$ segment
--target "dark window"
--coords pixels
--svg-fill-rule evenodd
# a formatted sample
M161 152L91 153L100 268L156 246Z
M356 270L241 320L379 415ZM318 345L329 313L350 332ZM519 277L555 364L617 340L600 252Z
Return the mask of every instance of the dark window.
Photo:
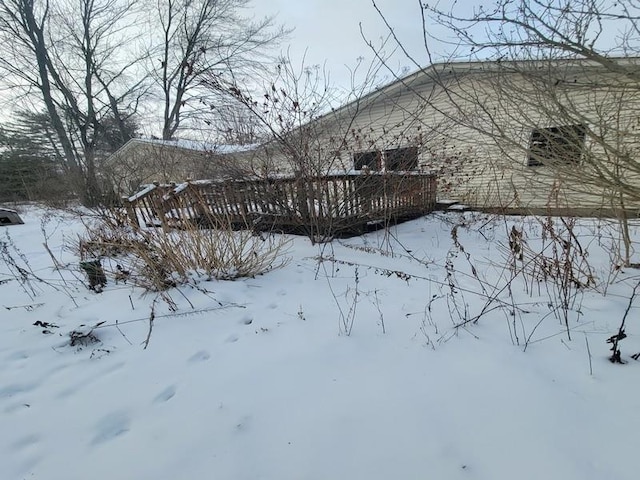
M385 151L385 162L387 171L405 171L418 169L418 151L417 147L407 147L405 148L391 149Z
M376 151L370 151L368 152L361 152L355 153L353 157L354 161L354 170L362 170L365 166L370 170L380 170L380 152Z
M559 164L565 165L579 163L584 147L586 130L585 125L569 125L563 126L535 129L531 133L529 148L528 166L535 166Z

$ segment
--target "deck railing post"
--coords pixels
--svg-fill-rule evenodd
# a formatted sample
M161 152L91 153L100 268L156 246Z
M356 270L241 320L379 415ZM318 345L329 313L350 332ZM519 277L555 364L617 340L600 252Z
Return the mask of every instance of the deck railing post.
M153 192L157 192L154 196L152 200L153 208L161 224L161 226L164 232L169 232L169 226L167 222L166 214L167 212L164 204L162 191L158 191L158 188Z
M135 227L140 228L139 220L135 209L133 205L126 196L122 196L122 202L125 208L130 221Z
M212 222L212 218L211 213L205 202L205 196L203 192L203 187L199 185L194 185L193 183L189 183L186 190L187 198L192 204L192 208L194 212L194 220L201 225L210 225Z
M308 201L309 197L308 192L308 187L306 179L298 177L295 183L296 189L295 187L296 203L298 212L303 222L310 219Z

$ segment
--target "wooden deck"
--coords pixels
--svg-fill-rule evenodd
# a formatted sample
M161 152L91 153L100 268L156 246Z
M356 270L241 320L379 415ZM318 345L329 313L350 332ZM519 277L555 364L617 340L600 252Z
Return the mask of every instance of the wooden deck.
M258 230L275 230L307 234L314 237L344 235L360 233L376 225L418 217L434 210L436 197L436 180L434 175L414 172L375 173L336 174L319 177L252 179L217 181L202 180L170 185L151 184L125 201L128 213L133 222L159 226L165 229L184 227L188 223L205 227L232 226L236 228L250 228Z

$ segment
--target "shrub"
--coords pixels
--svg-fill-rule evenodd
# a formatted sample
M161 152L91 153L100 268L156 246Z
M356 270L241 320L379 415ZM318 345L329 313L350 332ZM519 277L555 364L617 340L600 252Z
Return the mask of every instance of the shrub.
M150 290L160 291L180 283L187 283L199 278L226 280L255 276L284 265L287 260L283 255L288 241L280 235L256 236L249 230L235 231L231 228L201 229L194 225L186 225L180 230L164 231L158 228L140 228L134 225L118 209L100 213L75 246L81 258L117 257L117 268L111 272L116 279L122 277L121 271L128 272L127 279Z

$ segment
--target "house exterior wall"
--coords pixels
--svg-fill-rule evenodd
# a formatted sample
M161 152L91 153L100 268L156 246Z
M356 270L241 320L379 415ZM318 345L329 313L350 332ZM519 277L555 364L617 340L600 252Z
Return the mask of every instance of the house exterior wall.
M565 74L566 80L557 84L553 92L548 91L549 81L538 84L526 75L517 74L469 77L456 86L464 101L459 113L462 128L475 144L472 148L474 158L468 160L463 168L468 180L456 193L462 200L483 208L551 209L578 209L595 211L614 208L620 205L620 198L612 198L619 179L629 182L624 205L635 210L640 206L639 190L637 112L640 105L640 90L636 84L594 71L577 70L577 73ZM586 131L580 161L573 163L558 162L537 166L528 166L531 130L582 123ZM456 130L451 139L461 145L461 132ZM485 166L469 172L473 164ZM469 124L478 128L475 132L468 130ZM475 96L467 95L469 91L477 92ZM617 174L613 171L617 168L622 170Z
M191 177L198 168L200 163L204 163L206 157L202 153L168 147L160 146L144 142L138 142L134 140L109 158L104 169L109 181L117 192L121 194L129 194L136 191L141 185L156 182L164 183L184 181L187 177Z
M311 124L307 129L306 160L320 170L353 170L354 153L417 146L419 155L418 169L439 172L439 197L463 201L477 208L531 210L579 209L596 212L619 204L618 199L612 200L615 168L623 168L619 177L630 183L624 205L629 208L640 209L640 194L634 197L633 190L640 186L640 169L632 162L622 161L623 157L638 158L639 132L640 86L614 73L603 73L598 68L560 64L549 72L504 71L480 64L475 69L446 72L432 78L415 76L405 84L401 82L330 114ZM529 166L531 134L534 129L547 129L577 123L586 125L588 130L578 163ZM287 164L287 152L277 152L278 164ZM599 177L603 170L610 170L607 182Z

